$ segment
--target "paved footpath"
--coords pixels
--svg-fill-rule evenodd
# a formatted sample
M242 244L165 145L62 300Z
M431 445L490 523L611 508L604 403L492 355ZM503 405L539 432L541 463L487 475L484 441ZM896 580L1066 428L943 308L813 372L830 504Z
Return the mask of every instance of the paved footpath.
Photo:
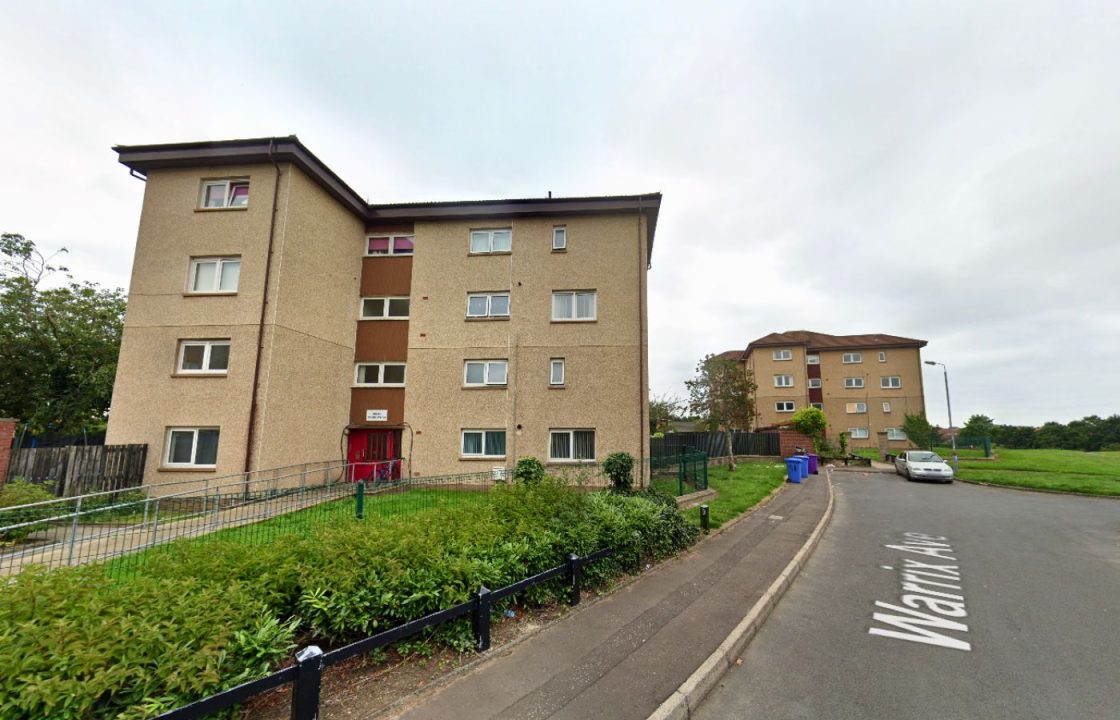
M680 698L675 713L684 718L683 696L676 692L732 634L781 575L809 541L830 506L830 483L823 472L800 485L787 485L769 503L705 541L683 557L668 562L606 598L564 618L532 638L491 659L439 689L417 698L394 716L414 720L426 718L490 718L525 719L598 717L639 720L651 716L669 698L663 713Z

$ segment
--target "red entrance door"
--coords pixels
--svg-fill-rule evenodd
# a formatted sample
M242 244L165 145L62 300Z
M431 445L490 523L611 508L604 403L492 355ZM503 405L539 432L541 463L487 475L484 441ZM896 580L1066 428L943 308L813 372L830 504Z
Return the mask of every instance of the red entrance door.
M401 429L371 429L357 428L350 430L347 458L350 468L350 480L354 482L362 481L383 482L398 480L401 476L400 448Z

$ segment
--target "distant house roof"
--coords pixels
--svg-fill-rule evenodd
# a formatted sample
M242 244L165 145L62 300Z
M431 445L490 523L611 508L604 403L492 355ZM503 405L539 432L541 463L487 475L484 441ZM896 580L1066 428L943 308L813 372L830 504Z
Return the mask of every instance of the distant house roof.
M715 355L713 359L720 360L732 360L737 362L741 360L744 354L743 350L728 350Z
M751 342L747 349L748 354L754 347L769 347L789 345L804 345L808 351L831 350L845 350L889 348L921 348L927 346L928 341L885 334L834 335L804 330L796 330L768 334Z

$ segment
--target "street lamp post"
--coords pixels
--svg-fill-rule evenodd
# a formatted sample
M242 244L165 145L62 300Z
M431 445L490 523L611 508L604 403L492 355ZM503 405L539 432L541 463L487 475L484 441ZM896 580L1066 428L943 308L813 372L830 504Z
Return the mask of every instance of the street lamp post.
M933 366L939 365L943 368L949 427L953 457L953 462L954 474L957 473L959 464L956 443L956 435L954 431L951 410L951 405L947 371L947 367L942 363L926 360L925 364Z

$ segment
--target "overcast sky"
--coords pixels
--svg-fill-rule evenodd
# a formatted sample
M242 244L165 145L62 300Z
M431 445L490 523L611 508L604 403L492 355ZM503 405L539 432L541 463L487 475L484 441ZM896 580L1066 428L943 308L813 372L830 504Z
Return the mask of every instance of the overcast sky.
M127 288L144 186L119 165L109 146L293 134L371 202L664 192L649 284L652 392L685 395L683 383L703 354L738 348L769 332L804 328L834 334L882 332L928 340L923 356L948 365L956 422L981 412L1001 422L1031 424L1120 412L1120 5L1112 0L726 2L722 3L248 2L38 2L0 8L3 168L0 178L0 230L25 234L47 250L65 245L76 277ZM941 370L924 368L930 420L946 424Z

